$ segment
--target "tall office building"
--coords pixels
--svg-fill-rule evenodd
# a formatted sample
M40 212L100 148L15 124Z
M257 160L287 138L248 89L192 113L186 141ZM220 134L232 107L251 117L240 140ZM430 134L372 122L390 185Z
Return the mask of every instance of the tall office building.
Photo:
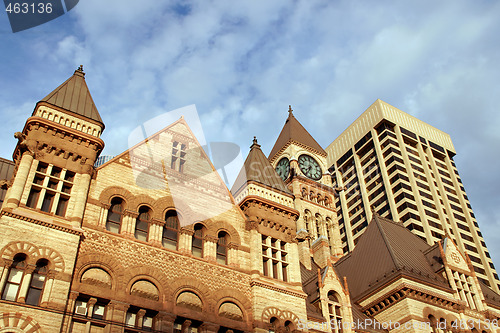
M335 200L340 228L342 245L344 252L352 251L375 212L384 217L401 222L411 231L431 245L439 241L448 234L454 240L461 250L468 254L478 278L498 293L498 276L496 272L453 159L456 153L449 135L378 99L327 148L327 162L332 173L333 186L347 186L346 190Z

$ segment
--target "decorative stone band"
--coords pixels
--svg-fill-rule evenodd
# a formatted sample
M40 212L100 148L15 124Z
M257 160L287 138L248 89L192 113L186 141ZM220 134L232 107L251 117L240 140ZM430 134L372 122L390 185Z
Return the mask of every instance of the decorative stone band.
M0 216L6 216L18 219L24 221L29 222L47 227L53 229L80 236L84 236L84 231L78 228L78 229L47 221L44 221L25 216L17 214L11 211L4 210L0 212Z
M363 307L363 312L369 316L373 316L403 299L408 298L419 300L428 304L432 304L443 308L452 309L457 309L466 304L463 301L442 295L437 294L427 290L405 283L403 283L398 288Z
M194 235L195 231L192 229L185 228L181 228L179 231L180 234L186 234L190 236Z
M306 299L308 294L296 292L289 290L284 289L269 285L260 282L254 281L253 280L250 284L251 287L258 286L256 287L261 287L267 289L285 294L296 297L304 299Z

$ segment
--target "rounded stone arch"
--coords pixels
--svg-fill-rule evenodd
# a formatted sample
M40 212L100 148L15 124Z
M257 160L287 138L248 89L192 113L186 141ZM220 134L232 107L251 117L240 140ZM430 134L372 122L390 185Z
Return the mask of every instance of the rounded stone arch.
M204 311L207 306L207 300L210 294L210 288L197 280L193 280L192 277L184 276L167 281L165 289L166 301L171 303L176 304L177 297L184 291L189 291L193 292L199 296L202 302L204 309Z
M283 324L287 322L288 321L292 322L295 327L297 327L299 323L300 319L296 314L288 310L283 310L285 311L282 311L281 317Z
M42 248L38 248L37 252L35 254L34 260L35 262L39 260L40 259L46 259L48 260L50 264L50 268L55 270L59 272L64 272L65 268L65 264L63 258L59 252L47 247L40 247Z
M214 307L217 312L219 308L224 302L232 302L239 306L242 311L244 315L244 321L251 318L246 318L251 316L252 312L252 304L250 300L240 291L235 289L229 288L224 288L218 290L210 296L212 300L216 301Z
M118 290L120 286L124 286L124 278L123 274L118 273L123 271L123 266L117 261L111 257L103 254L94 253L90 253L80 256L78 259L77 266L75 270L76 272L74 280L78 282L81 281L82 276L87 269L94 268L100 268L106 271L111 277L112 284L111 286L111 290Z
M422 312L422 316L424 319L428 319L431 324L435 324L431 322L431 317L433 317L436 322L440 322L441 318L445 320L448 328L451 327L452 322L460 320L455 315L451 314L439 309L429 307L425 307Z
M279 309L273 306L269 306L264 309L261 316L261 321L264 323L269 324L272 317L280 319L282 316L282 311Z
M128 204L129 210L136 211L138 211L140 207L145 206L147 206L151 211L151 217L154 217L155 208L155 200L152 198L144 194L142 194L133 198L129 205Z
M152 267L136 266L132 266L127 271L127 276L123 277L126 282L125 286L126 294L130 294L130 289L135 282L139 280L148 280L152 282L158 289L160 300L167 295L166 292L165 287L168 280L164 276L159 270Z
M113 198L115 197L119 197L123 199L124 201L124 209L128 209L130 207L130 203L133 201L134 197L132 193L125 189L121 187L117 186L112 186L108 187L102 191L99 197L99 201L103 203L110 203Z
M0 255L2 259L12 260L16 254L21 253L25 254L27 259L26 258L26 263L35 265L38 257L38 248L33 244L29 242L17 241L12 241L7 244L2 250L0 250L1 255Z
M18 313L7 313L3 312L5 313L0 314L3 320L0 320L0 333L9 333L13 332L18 333L28 333L26 332L35 333L44 333L41 328L39 324L31 317L24 314Z
M222 231L226 232L230 238L230 242L236 244L241 245L241 238L236 228L229 223L225 221L221 220L208 219L206 220L207 234L214 237L218 237L218 233Z
M91 285L111 290L113 286L113 280L111 276L108 271L107 271L101 267L97 266L89 267L83 271L79 280L80 283L85 284Z

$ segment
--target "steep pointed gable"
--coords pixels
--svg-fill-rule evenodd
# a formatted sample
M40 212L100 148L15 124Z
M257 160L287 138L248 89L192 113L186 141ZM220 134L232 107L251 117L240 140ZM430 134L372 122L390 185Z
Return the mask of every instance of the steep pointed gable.
M424 253L431 247L417 236L413 234L401 224L375 215L353 251L337 262L335 266L339 273L347 278L353 298L359 297L370 289L375 288L400 273L404 273L425 282L445 288L449 288L443 278L436 273L427 260Z
M255 137L249 153L239 174L231 190L234 196L247 182L252 181L265 185L272 188L286 193L291 194L284 183L270 163L262 151Z
M293 142L297 144L306 146L312 149L316 152L325 156L326 156L326 152L324 150L309 133L300 123L293 115L293 111L290 105L289 110L289 115L281 132L274 146L269 155L269 160L272 161L275 156L279 151L287 146Z
M74 74L63 83L40 101L45 102L96 122L104 126L104 124L98 112L88 88L85 81L85 74L81 65L74 73Z

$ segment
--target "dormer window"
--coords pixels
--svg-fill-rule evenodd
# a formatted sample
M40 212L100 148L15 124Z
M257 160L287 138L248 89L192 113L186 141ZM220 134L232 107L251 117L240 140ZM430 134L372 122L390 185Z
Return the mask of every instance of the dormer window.
M171 165L171 169L173 169L177 171L182 173L184 169L184 167L186 160L186 150L187 146L184 144L177 142L179 141L174 141L173 143L172 150Z

